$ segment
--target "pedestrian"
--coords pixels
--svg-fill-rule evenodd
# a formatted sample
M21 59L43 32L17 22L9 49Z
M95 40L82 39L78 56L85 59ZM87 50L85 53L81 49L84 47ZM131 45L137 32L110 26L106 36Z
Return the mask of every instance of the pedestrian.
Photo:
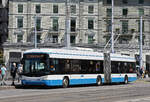
M1 68L1 75L2 79L1 80L1 85L6 85L5 80L6 72L7 70L5 65L3 64Z
M18 74L18 84L20 82L22 70L23 68L22 64L20 64L19 63L17 72Z
M15 64L14 62L11 68L11 72L12 80L12 84L10 85L15 85L14 81L15 81L17 70L16 62Z
M1 78L1 67L2 67L0 63L0 80Z

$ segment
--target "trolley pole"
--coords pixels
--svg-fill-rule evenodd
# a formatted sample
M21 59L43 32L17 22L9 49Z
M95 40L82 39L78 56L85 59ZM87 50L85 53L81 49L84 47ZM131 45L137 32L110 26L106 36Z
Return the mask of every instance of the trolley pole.
M68 49L70 46L70 12L68 2L69 4L69 0L66 0L65 4L66 6L66 15L65 28L65 45Z
M37 31L36 26L37 26L36 22L37 18L35 14L34 20L35 20L34 24L35 22L35 29L34 27L35 33L35 39L34 40L35 48L37 48Z
M143 68L143 64L142 53L143 46L142 45L143 37L142 39L143 35L142 37L143 33L142 35L143 31L143 17L141 15L140 20L140 47L139 45L140 49L139 53L140 57L139 59L140 61L140 68Z
M114 0L112 0L112 11L111 24L112 29L111 30L111 53L114 53L114 30L113 32L114 28Z

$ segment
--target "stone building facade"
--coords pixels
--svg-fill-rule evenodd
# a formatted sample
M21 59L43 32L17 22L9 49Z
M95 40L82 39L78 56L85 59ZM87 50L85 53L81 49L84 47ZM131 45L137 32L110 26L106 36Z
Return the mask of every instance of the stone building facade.
M9 34L7 42L4 45L5 53L6 57L4 58L6 63L19 62L21 56L23 51L28 50L26 49L34 48L35 32L35 27L36 25L38 47L60 47L64 46L65 36L65 27L66 11L66 7L69 6L70 22L70 38L72 46L76 46L89 47L103 51L106 44L109 40L111 36L111 0L70 0L67 6L66 6L65 0L9 0ZM150 16L150 0L114 0L114 24L115 52L128 54L134 56L139 53L139 39L140 23L139 21L141 16L143 16L143 45L144 55L143 53L144 62L146 62L146 56L150 55L149 51L150 47ZM106 48L109 52L110 43ZM16 56L12 56L17 52L18 58Z
M3 49L2 44L7 40L8 32L8 4L7 0L0 0L0 63L3 63Z

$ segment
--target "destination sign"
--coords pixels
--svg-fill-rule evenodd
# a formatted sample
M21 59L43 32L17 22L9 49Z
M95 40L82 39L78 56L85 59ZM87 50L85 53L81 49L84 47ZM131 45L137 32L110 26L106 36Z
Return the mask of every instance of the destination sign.
M38 55L34 54L30 54L28 55L24 55L24 57L28 59L41 58L45 58L46 55L42 54L36 54Z

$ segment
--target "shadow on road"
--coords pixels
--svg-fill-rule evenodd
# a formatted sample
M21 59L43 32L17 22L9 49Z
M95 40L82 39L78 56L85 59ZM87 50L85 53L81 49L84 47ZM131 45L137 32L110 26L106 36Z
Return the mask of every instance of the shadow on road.
M59 89L63 87L61 86L49 86L39 85L41 86L35 85L24 85L26 86L20 85L16 85L15 88L18 89ZM71 88L84 87L97 87L95 86L100 87L100 86L95 85L97 84L91 84L89 85L72 85L67 88ZM108 86L121 85L128 85L128 84L120 83L113 83L109 84L104 84L101 86ZM130 84L134 84L132 83L128 83Z
M46 86L40 85L42 86L34 85L26 85L24 86L20 85L16 85L15 88L18 89L55 89L60 88L62 87L58 87Z

